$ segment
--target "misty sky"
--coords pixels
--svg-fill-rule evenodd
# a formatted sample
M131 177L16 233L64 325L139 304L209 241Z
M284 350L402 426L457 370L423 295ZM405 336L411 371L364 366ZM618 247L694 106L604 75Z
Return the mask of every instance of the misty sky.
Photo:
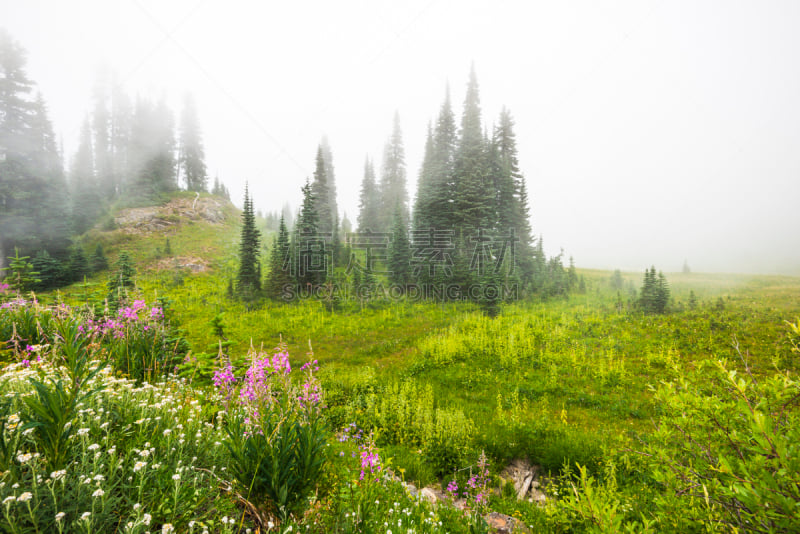
M297 207L303 182L312 175L317 145L326 134L333 152L340 209L355 223L365 156L370 155L378 168L395 111L399 112L405 143L409 190L413 199L428 121L436 117L448 83L459 118L470 66L474 62L480 86L484 122L490 127L505 104L515 118L520 162L530 190L533 232L542 234L549 255L563 249L582 267L679 270L686 259L694 271L800 272L800 1L487 2L446 0L289 2L109 0L76 1L0 0L0 22L28 52L28 74L41 88L70 161L84 114L90 107L95 74L102 65L114 68L130 95L168 96L177 112L183 91L192 90L198 103L210 174L218 173L239 205L248 179L257 209L277 211L286 200Z

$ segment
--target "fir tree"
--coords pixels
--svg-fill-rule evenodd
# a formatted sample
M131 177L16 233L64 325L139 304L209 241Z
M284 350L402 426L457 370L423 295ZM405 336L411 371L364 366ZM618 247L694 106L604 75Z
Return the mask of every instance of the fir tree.
M196 104L191 94L187 93L184 98L184 105L181 117L178 167L188 191L206 192L207 188L207 176L203 143L197 116Z
M296 237L294 247L295 252L293 256L296 260L296 281L303 286L319 286L325 282L327 274L327 258L323 240L319 233L319 218L316 208L316 198L312 192L311 185L307 182L301 190L303 194L303 202L295 229Z
M290 246L289 233L282 215L279 224L278 234L275 238L270 255L270 268L266 288L267 296L273 299L279 299L284 292L285 287L292 284Z
M108 269L108 261L104 253L102 245L98 243L89 261L92 273L96 273L103 270Z
M481 124L480 104L477 79L473 67L471 71L462 116L459 142L454 163L453 178L453 189L456 193L453 199L452 226L458 231L470 232L479 228L488 228L493 226L492 214L495 201L493 188L488 183L487 147Z
M37 275L38 282L33 287L38 290L45 290L58 287L72 281L69 270L69 265L66 270L61 262L57 259L53 257L45 250L41 250L35 255L31 261L32 266Z
M390 242L388 262L387 266L390 273L389 278L391 283L401 287L405 287L409 283L411 275L411 267L410 263L411 255L411 247L408 235L408 228L399 209L395 213Z
M380 226L380 197L376 182L374 168L368 157L365 163L364 176L362 181L359 202L359 214L357 220L357 224L358 232L364 232L370 230L376 233Z
M95 176L93 160L92 139L90 124L87 116L84 122L81 132L79 147L74 157L71 172L73 210L73 228L76 233L81 234L91 228L99 212L100 201L98 183Z
M69 257L68 266L68 278L70 282L82 281L86 275L91 274L90 264L81 245L74 245Z
M318 222L317 231L323 236L330 240L330 236L332 235L335 215L332 210L327 174L327 167L321 146L319 146L317 152L314 179L311 185L311 192L314 198L314 204Z
M128 291L135 289L135 268L127 251L122 251L116 263L116 271L113 276L109 279L108 286L109 293L107 298L109 307L112 311L116 310L122 301L126 300Z
M394 117L392 134L385 146L380 186L381 203L380 226L378 230L382 232L389 231L392 226L392 214L399 213L403 223L407 225L409 221L407 184L406 176L404 148L398 113Z
M239 266L236 283L237 294L242 298L248 299L253 298L260 289L260 282L258 271L260 240L260 233L256 227L252 199L249 194L249 189L246 184L245 192L239 255Z
M39 283L38 272L34 271L32 264L27 261L31 258L28 256L19 256L19 250L15 248L15 256L9 258L9 272L4 281L9 284L10 288L19 294L32 289L35 284Z

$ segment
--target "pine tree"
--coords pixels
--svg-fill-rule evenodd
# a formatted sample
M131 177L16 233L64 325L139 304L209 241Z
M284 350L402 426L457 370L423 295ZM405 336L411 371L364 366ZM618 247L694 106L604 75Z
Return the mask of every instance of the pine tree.
M370 230L376 233L380 227L380 197L375 179L374 167L368 157L365 163L363 182L362 180L359 202L359 214L357 220L357 224L358 232L364 232Z
M127 297L128 290L133 290L135 287L135 276L136 270L127 251L122 251L116 263L116 271L109 280L108 285L109 292L107 297L109 308L113 311L117 309L122 301L124 301Z
M241 298L248 299L253 298L260 289L260 279L258 272L260 241L260 233L256 227L252 199L249 194L249 189L246 184L245 190L239 257L239 266L236 283L236 292Z
M655 312L661 314L666 313L668 308L670 297L670 291L668 283L663 272L659 271L656 283L655 302Z
M186 190L203 192L207 191L207 176L203 143L197 116L196 104L191 94L187 93L184 98L184 105L181 117L178 166L186 185Z
M281 214L279 225L278 234L274 241L270 256L270 269L266 288L267 296L273 299L279 299L284 292L285 287L292 284L291 268L292 262L290 254L291 251L290 246L289 233L284 218Z
M6 252L18 247L26 255L43 248L54 254L62 254L68 245L68 215L66 211L68 196L52 127L43 98L38 94L33 96L34 85L25 72L25 52L4 29L0 29L0 230L0 270L6 265Z
M338 212L337 195L335 171L333 163L333 155L327 136L323 136L320 143L320 147L324 163L326 180L328 188L328 198L331 214L338 218Z
M103 270L108 269L108 261L104 253L102 245L98 243L89 261L92 273L96 273Z
M324 283L327 275L327 261L324 241L319 234L319 216L316 210L316 198L312 191L311 186L307 181L301 190L303 194L303 202L295 229L296 236L293 256L296 260L296 279L299 284L304 287L310 286L315 287Z
M453 226L456 230L470 232L480 228L489 228L492 224L492 214L495 201L493 189L488 182L487 147L481 124L481 114L477 79L473 67L471 71L462 116L459 141L454 163L453 178L453 189L456 193L453 199Z
M82 234L92 227L99 212L100 201L98 183L96 179L94 170L92 144L92 134L88 116L84 121L82 128L79 146L74 158L71 170L73 226L75 233Z
M83 279L91 273L90 265L83 249L80 245L75 245L70 254L68 264L68 278L70 282L82 281Z
M390 273L389 278L391 283L404 288L410 281L411 273L411 247L408 235L408 228L399 209L395 211L391 237L387 266Z
M332 210L327 174L327 168L321 144L317 151L314 179L311 185L311 191L314 198L314 204L318 220L318 226L317 230L321 235L326 236L330 239L333 229L335 215Z
M69 275L68 267L66 270L58 259L54 258L45 250L41 250L32 258L31 263L33 269L37 274L38 283L34 284L33 289L40 290L46 290L62 286L72 281Z
M39 283L38 272L34 271L33 265L27 261L31 258L28 256L19 256L19 250L15 247L15 257L10 257L9 272L4 281L9 284L10 288L19 294L32 289L35 284Z
M392 134L385 146L380 186L381 203L380 224L379 231L383 232L391 230L392 224L392 214L398 212L403 222L406 226L410 219L408 209L408 199L404 148L399 119L399 114L395 113Z

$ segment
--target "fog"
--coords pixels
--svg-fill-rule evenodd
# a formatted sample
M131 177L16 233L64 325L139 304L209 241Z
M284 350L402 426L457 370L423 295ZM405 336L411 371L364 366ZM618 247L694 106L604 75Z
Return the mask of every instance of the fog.
M370 155L378 165L397 110L405 141L409 194L413 198L428 122L435 118L448 85L458 117L471 64L480 84L483 121L489 129L505 105L515 118L520 164L527 181L534 233L543 235L548 255L563 249L581 267L641 270L652 264L665 271L678 271L686 260L693 270L800 274L800 6L797 2L489 2L469 1L273 2L101 0L73 2L0 0L0 22L28 52L28 74L44 95L68 162L74 153L99 68L113 69L130 95L167 96L177 113L183 92L192 91L197 102L211 180L217 173L240 205L247 179L257 209L277 212L286 201L297 207L303 182L312 175L317 145L326 135L333 153L339 209L355 221L365 156Z

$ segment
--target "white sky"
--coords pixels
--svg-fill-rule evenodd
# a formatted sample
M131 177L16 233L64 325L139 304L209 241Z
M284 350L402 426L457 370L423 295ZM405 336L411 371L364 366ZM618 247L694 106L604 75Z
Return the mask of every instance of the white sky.
M484 122L491 125L505 104L515 118L521 167L528 181L534 231L543 234L548 254L563 248L582 267L679 270L686 258L694 271L800 272L800 1L667 1L567 2L430 0L257 2L209 0L96 0L86 1L0 0L0 22L28 51L28 74L41 88L69 158L74 151L81 120L90 106L96 68L105 64L116 70L130 94L168 95L177 112L183 91L192 90L198 103L210 174L218 173L240 205L245 180L249 180L257 209L278 210L285 201L299 205L301 184L313 173L315 150L323 134L328 136L333 153L340 207L355 222L365 155L371 155L378 169L395 110L400 113L412 199L422 155L427 122L437 115L448 81L458 117L472 61L479 79Z

